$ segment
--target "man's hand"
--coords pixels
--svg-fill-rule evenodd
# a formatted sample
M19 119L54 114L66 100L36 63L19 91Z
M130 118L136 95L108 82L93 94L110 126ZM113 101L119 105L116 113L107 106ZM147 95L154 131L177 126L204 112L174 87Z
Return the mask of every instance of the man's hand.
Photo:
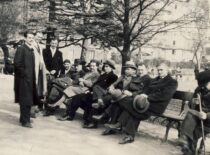
M112 85L108 88L108 91L111 95L114 89L115 90L114 86Z
M83 82L79 82L79 86L80 86L84 87L84 83Z
M98 103L93 103L92 105L92 109L93 108L97 109L100 108L100 104Z
M51 72L50 70L50 74L54 75L56 72L56 70L52 70Z
M53 107L51 108L58 106L55 104L48 104L49 107Z
M124 94L128 96L132 96L132 92L128 91L129 90L124 90L123 93Z
M148 95L144 94L139 94L142 96L146 98L148 98Z
M84 82L84 79L82 78L77 79L80 81L78 82Z
M206 120L207 118L207 114L204 112L199 112L199 116L198 117L202 120Z

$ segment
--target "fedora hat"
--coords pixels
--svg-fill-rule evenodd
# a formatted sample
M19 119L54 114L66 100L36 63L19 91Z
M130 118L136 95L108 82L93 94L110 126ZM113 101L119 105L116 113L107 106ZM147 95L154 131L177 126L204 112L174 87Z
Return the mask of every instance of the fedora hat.
M143 113L148 110L148 109L150 105L149 101L146 99L148 98L143 95L138 95L136 96L135 97L133 101L133 106L134 110L138 112L139 113Z
M75 59L74 62L74 66L81 65L85 65L86 63L86 62L79 59Z
M103 64L105 65L109 65L112 69L115 69L115 63L114 62L110 60L106 60Z
M126 65L122 67L127 68L131 68L136 70L137 68L136 64L132 61L128 61L124 64Z

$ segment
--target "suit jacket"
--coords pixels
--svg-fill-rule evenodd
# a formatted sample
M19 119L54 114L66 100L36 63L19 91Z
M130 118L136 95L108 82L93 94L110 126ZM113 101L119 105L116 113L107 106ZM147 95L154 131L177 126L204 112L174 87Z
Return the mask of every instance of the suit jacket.
M170 100L173 96L176 91L178 85L177 81L173 79L170 75L168 75L162 79L159 78L161 77L156 77L156 78L152 80L149 86L145 92L148 96L148 100L150 103L149 111L150 111L156 114L162 114L165 110Z
M146 91L151 81L151 80L150 76L146 74L147 75L145 75L141 77L137 76L138 77L133 77L130 84L129 84L127 89L132 92L133 96L132 94L133 97Z
M146 89L150 83L151 79L149 76L150 75L145 75L141 77L137 76L131 78L131 80L127 86L124 86L123 83L124 76L121 76L114 84L115 88L118 89L123 90L127 90L133 93L133 97L134 96L141 93L146 90Z
M25 44L22 45L17 48L17 49L14 60L15 74L15 97L16 97L15 101L18 102L23 105L33 105L36 99L35 97L37 96L35 81L35 59L33 49L29 47Z
M56 70L55 77L57 77L59 72L59 69L60 71L63 67L63 58L62 53L58 50L57 49L53 57L52 58L52 54L50 48L46 49L44 49L43 52L43 56L45 64L46 67L49 72L53 70Z
M85 87L91 88L93 85L98 79L100 75L97 71L93 71L95 72L88 72L84 75L83 79L86 80L82 83L84 83Z
M79 85L79 80L78 79L83 77L85 74L85 73L82 69L81 71L72 73L71 76L70 76L73 81L72 84L75 85Z
M110 85L116 81L118 77L117 76L112 70L111 72L107 74L108 73L103 73L103 74L99 76L98 80L96 81L94 85L97 85L103 88L103 89L107 89Z

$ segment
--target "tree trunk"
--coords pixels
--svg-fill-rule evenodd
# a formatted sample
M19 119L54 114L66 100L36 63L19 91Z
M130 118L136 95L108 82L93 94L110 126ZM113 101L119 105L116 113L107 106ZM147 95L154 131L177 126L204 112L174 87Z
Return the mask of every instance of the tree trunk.
M87 39L83 39L82 44L81 54L80 59L83 61L87 61L87 52L88 40Z
M53 22L53 21L55 18L55 9L56 5L55 0L51 0L50 2L49 11L49 22ZM53 29L53 28L49 26L48 28L47 26L47 37L46 44L46 48L50 47L50 44L52 37L56 36L54 35L55 29Z
M130 46L127 48L128 49L124 48L121 54L122 58L122 63L121 74L124 74L124 70L123 66L125 66L126 62L131 60Z
M127 60L128 61L129 61L131 57L130 44L130 32L129 17L130 1L131 0L126 0L124 1L125 5L123 25L123 41L124 41L123 45L123 49L121 53L122 57L122 66L124 66ZM122 68L121 72L123 75L124 71L124 68Z

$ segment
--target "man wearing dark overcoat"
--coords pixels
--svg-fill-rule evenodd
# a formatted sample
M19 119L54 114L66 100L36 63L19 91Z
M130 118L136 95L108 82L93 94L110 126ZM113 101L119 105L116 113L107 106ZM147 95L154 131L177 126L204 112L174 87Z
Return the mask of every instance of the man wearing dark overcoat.
M58 40L55 38L53 39L52 39L50 44L50 48L44 49L43 52L43 56L46 68L50 74L54 76L55 78L57 77L59 72L63 67L63 57L61 51L60 52L57 48L58 44Z
M28 32L24 34L24 35L26 39L24 44L18 47L15 56L14 60L15 72L15 79L17 76L19 80L14 82L18 82L18 89L17 87L15 93L19 93L17 95L19 100L18 101L20 105L20 118L19 120L22 126L25 127L32 128L31 122L30 119L30 113L31 107L37 100L38 95L37 94L36 86L35 69L35 57L32 44L33 44L34 40L34 34L30 32Z
M196 150L197 144L199 138L202 137L202 133L203 131L205 136L206 134L210 133L210 71L206 70L196 74L196 78L198 82L198 86L195 91L195 98L197 98L197 94L200 94L202 111L200 111L199 104L200 104L197 99L193 100L191 104L191 108L187 114L182 124L181 131L181 135L178 141L178 144L182 146L182 152L186 155L194 155ZM202 132L201 121L203 121L204 127Z
M120 116L117 123L113 125L111 125L107 126L111 129L116 130L122 129L125 134L125 135L119 143L120 144L124 144L129 143L134 141L135 134L138 128L139 124L140 121L148 119L151 115L158 115L162 114L165 110L170 100L173 96L176 91L177 87L177 81L172 78L168 73L168 66L163 63L158 66L158 77L157 77L151 81L150 85L148 87L142 94L138 95L134 98L130 97L127 97L120 101L119 104L123 111ZM139 104L133 104L134 101L139 97L141 98L140 102L136 102ZM144 106L148 109L141 110Z

